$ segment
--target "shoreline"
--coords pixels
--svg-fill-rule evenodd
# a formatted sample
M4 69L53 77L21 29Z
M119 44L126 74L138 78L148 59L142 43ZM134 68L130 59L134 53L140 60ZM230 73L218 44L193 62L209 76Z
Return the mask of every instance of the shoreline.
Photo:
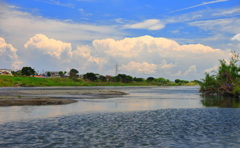
M7 106L13 106L34 105L61 105L73 103L78 102L77 99L105 99L109 98L120 97L124 95L127 95L127 93L121 91L115 90L94 89L73 89L75 90L60 88L56 90L52 90L44 89L45 90L33 88L32 89L24 90L11 90L13 89L7 90L0 90L0 107Z

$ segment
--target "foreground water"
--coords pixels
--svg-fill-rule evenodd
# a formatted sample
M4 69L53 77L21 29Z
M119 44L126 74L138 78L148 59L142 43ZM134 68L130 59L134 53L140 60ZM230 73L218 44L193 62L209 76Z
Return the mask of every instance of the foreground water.
M113 89L121 90L131 94L122 98L115 98L103 100L93 100L81 99L78 103L59 106L33 106L11 107L0 107L0 133L0 147L240 147L240 109L236 108L225 108L227 107L238 107L239 103L230 99L203 98L197 93L198 87L169 87L127 88L117 87ZM224 108L217 108L217 106L224 107Z

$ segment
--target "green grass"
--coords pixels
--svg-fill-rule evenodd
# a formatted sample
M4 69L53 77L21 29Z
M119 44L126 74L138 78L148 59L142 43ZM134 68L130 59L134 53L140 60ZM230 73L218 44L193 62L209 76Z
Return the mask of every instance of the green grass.
M0 76L0 86L3 87L21 86L26 86L24 87L33 86L82 86L86 83L83 82L83 80L73 81L72 79L64 78L43 78L27 77L23 77L5 76Z
M158 82L132 82L128 83L114 82L94 82L86 81L82 79L73 80L68 78L43 78L27 77L23 77L5 76L0 76L0 87L10 87L19 86L28 87L35 86L33 87L42 86L159 86L163 85L170 86L189 85L197 85L197 83L193 83L181 84L174 83L162 84Z

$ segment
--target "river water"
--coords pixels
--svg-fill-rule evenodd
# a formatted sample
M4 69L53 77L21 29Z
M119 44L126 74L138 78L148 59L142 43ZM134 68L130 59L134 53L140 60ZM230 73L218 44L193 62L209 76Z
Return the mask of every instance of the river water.
M181 86L177 87L95 87L99 89L107 89L124 91L130 94L119 98L101 99L78 99L77 103L66 105L32 106L22 106L0 107L0 147L97 147L167 147L240 147L240 105L239 101L231 98L206 98L199 95L198 91L199 87ZM76 98L76 96L71 97Z

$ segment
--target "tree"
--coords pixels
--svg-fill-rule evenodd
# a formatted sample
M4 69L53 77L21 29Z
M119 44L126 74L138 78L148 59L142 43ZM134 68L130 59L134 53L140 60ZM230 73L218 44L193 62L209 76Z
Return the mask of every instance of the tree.
M103 82L107 82L105 81L107 80L105 76L101 75L99 77L99 81Z
M238 72L240 71L240 67L236 64L239 60L239 54L237 54L234 52L232 52L232 56L231 56L229 64L223 59L224 60L219 60L220 64L218 70L215 75L211 75L208 73L206 73L205 79L202 79L203 83L200 84L200 92L202 92L204 94L209 94L226 95L239 96L240 94L240 85L239 83L240 79L240 75Z
M115 81L115 82L119 82L126 83L132 82L133 78L129 75L123 74L118 74L118 75L114 77Z
M133 80L133 81L140 82L144 81L144 79L142 78L138 78L134 77Z
M36 74L35 70L30 67L23 67L21 71L22 75L28 76L33 75L34 77L35 72Z
M60 77L64 77L64 76L67 72L66 71L62 72L64 71L59 71L59 75Z
M166 79L161 77L157 79L154 80L157 82L161 82L159 83L165 84L171 81L168 79Z
M127 75L126 79L126 83L132 82L133 78L131 77L133 76Z
M75 69L71 69L69 74L70 76L70 78L76 79L77 77L77 73L79 72Z
M96 74L95 74L91 72L89 73L87 73L83 75L83 78L86 80L94 81L98 79L97 78Z
M120 77L120 82L126 83L127 79L127 75L125 74L118 74L119 79Z
M155 79L152 77L148 77L147 80L147 82L151 82Z
M78 70L74 69L71 69L70 72L72 72L76 74L76 76L78 72L79 74Z
M181 83L189 83L189 81L185 80L181 80Z
M51 73L49 72L47 72L47 74L50 78L51 77Z
M175 79L175 83L180 83L182 81L179 79Z
M17 76L21 76L22 75L21 70L17 70L19 71L11 71L12 75Z

